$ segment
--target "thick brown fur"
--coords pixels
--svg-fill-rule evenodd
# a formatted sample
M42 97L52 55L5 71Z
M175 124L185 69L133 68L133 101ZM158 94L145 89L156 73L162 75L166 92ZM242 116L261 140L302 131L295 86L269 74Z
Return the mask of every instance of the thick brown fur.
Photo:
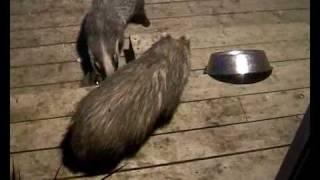
M181 95L188 78L190 64L189 60L190 56L190 42L184 37L175 39L168 35L163 37L157 42L139 58L126 66L122 68L109 78L101 83L101 86L92 91L80 102L76 111L72 119L73 123L70 128L68 133L69 139L68 145L79 164L91 166L96 165L107 167L109 162L111 163L126 156L131 150L139 148L153 131L157 124L161 124L162 117L169 118L177 107Z
M144 0L93 0L91 8L87 14L84 20L84 31L86 35L88 46L91 64L95 73L101 81L107 77L105 76L111 76L118 68L118 62L120 54L122 49L123 39L124 33L128 23L132 22L141 24L146 27L150 25L150 21L146 18L144 7Z

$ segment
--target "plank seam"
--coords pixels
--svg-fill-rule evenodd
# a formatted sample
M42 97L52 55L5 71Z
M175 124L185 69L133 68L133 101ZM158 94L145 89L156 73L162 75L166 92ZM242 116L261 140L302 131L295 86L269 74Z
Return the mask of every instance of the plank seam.
M310 86L306 86L308 87L302 87L296 88L286 89L271 91L264 92L250 93L240 95L232 96L226 96L214 98L203 99L199 100L186 101L182 101L180 102L181 104L186 103L198 102L212 100L224 99L238 97L247 96L263 94L275 93L285 91L292 91L297 90L310 89ZM19 121L10 122L10 126L12 124L24 123L29 122L40 121L56 119L61 118L68 118L72 117L71 115L67 115L65 116L59 116L47 118L31 119L27 120Z
M162 2L145 2L145 5L152 5L165 4L176 3L176 4L180 3L193 2L197 2L201 1L205 2L206 1L210 2L211 1L215 1L213 0L183 0L179 1L175 0L170 0L172 1ZM27 12L23 13L10 13L10 16L16 16L31 15L29 14L33 15L36 15L43 14L43 12ZM64 12L62 11L54 11L46 10L45 13L51 13ZM80 8L75 8L78 9ZM83 9L82 7L81 9ZM90 5L89 6L90 8Z
M254 13L272 12L275 11L299 11L310 10L310 8L289 8L285 9L268 9L264 10L248 11L233 12L217 13L207 13L190 15L180 16L163 17L155 18L149 18L149 19L152 23L152 20L172 19L179 18L195 17L204 16L210 16L229 15L243 14ZM11 31L9 32L31 31L29 30L51 29L69 27L73 27L80 26L81 22L80 23L67 25L59 26L45 26L34 28L22 28L10 30Z
M32 84L20 86L14 86L10 87L10 91L12 89L18 89L34 87L46 86L62 84L73 83L79 82L79 83L83 80L81 79L77 79L79 80L63 81L50 83L36 84ZM271 62L269 63L272 64L270 65L284 62L299 61L309 61L309 58L299 58L297 59L292 59L282 60ZM204 71L204 68L194 68L196 69L191 69L190 72ZM71 63L70 61L69 63Z
M248 121L248 119L247 112L245 110L243 105L239 96L235 98L239 101L240 107L244 114L245 120Z
M164 163L153 165L138 167L134 168L122 169L113 174L115 174L132 171L140 170L145 169L149 169L154 168L167 166L174 165L189 163L200 161L213 159L227 157L231 157L233 156L247 154L252 153L265 151L270 150L280 149L285 148L290 146L290 144L281 144L283 145L273 146L262 148L254 149L245 151L241 151L232 153L227 153L219 155L210 156L201 158L197 158L179 161L170 162L168 163ZM67 176L59 179L63 180L79 178L83 177L87 177L88 176L79 175L77 176Z
M251 43L235 44L227 45L217 46L199 47L191 48L191 50L200 50L204 49L219 48L224 48L236 46L256 45L272 44L274 43L291 42L306 41L309 39L295 39L291 40L279 40L271 41L259 42ZM43 63L31 64L32 65L25 64L27 65L10 66L10 68L18 68L25 67L36 66L40 66L50 64L60 64L74 62L78 62L75 60L66 60L64 61L54 62L42 64ZM23 48L26 49L33 49L32 47L30 48ZM55 46L57 45L53 45L51 46ZM310 57L305 57L308 58ZM14 48L13 50L15 50Z
M285 91L292 91L296 90L309 89L310 87L311 86L307 86L303 87L293 88L277 90L269 91L264 91L253 93L242 94L233 96L226 96L214 98L210 98L198 100L183 101L179 103L199 102L200 101L213 100L225 98L240 97L244 96L257 95L262 94L275 93Z
M284 118L295 117L299 118L300 115L305 115L302 113L298 113L300 114L297 114L282 116L270 118L260 119L249 121L245 121L234 123L229 123L221 125L217 125L209 126L198 128L192 128L183 130L173 131L171 132L157 133L150 135L150 137L159 136L164 136L174 134L189 132L200 131L208 129L224 128L225 127L234 126L239 125L256 123L261 122L276 120L276 121L280 121ZM13 151L9 153L11 154L19 154L33 152L51 150L58 149L61 147L59 146L53 146L55 147L39 148L26 150L20 151Z

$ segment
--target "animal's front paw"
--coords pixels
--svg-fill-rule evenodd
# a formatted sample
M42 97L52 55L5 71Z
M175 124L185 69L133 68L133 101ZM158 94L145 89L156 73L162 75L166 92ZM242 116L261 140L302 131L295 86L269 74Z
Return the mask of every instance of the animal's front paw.
M101 76L97 75L95 79L95 82L94 82L96 86L100 86L100 85L103 80L103 78Z
M146 18L142 24L144 27L149 27L151 24L149 20L147 19Z

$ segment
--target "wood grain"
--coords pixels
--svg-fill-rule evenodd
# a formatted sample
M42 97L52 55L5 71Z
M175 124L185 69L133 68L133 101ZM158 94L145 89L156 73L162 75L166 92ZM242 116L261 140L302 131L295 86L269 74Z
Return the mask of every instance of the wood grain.
M140 33L170 31L178 31L181 29L188 30L186 29L205 28L227 27L231 26L269 24L300 22L309 23L310 19L309 10L289 10L279 11L275 10L275 11L258 12L244 13L224 14L212 16L212 15L192 16L151 20L151 25L147 28L137 25L130 24L124 35L128 36L132 34ZM80 26L70 26L66 27L62 27L39 29L10 32L10 48L17 48L22 47L27 48L45 45L52 45L68 43L74 43L80 30Z
M127 165L124 169L148 167L163 164L195 159L203 158L227 154L243 152L257 149L266 148L288 144L292 141L297 128L301 120L295 117L284 118L252 123L215 128L172 134L155 136L151 138L147 142L136 155L134 158L127 160ZM56 149L48 150L13 154L13 156L17 165L20 169L24 179L39 179L52 178L61 163L61 157L60 150ZM73 174L64 167L60 172L59 177L63 177L76 175L80 175L80 173Z
M215 80L207 75L203 74L202 70L191 72L188 82L182 96L182 102L214 98L217 98L257 93L273 91L277 91L297 88L308 87L310 86L310 62L305 60L303 61L292 61L273 63L272 65L274 68L273 72L269 78L261 82L255 84L237 85L220 82ZM10 121L15 122L28 120L58 117L69 115L72 113L77 102L87 94L93 87L89 88L72 88L44 89L40 92L34 91L26 93L23 92L10 95Z
M180 104L170 123L166 126L155 131L155 134L160 134L210 127L244 122L249 121L254 121L271 118L290 116L304 113L310 101L310 91L308 87L307 89L303 89L277 92L275 93L267 93L237 97L208 100L184 103ZM10 139L10 152L15 152L49 148L58 147L70 123L70 117L64 117L38 121L32 121L20 123L15 123L10 125L11 138ZM260 106L255 105L260 103Z
M260 0L259 2L254 0L228 1L216 1L211 0L207 1L193 1L177 2L154 4L150 4L146 5L146 11L147 15L150 19L167 18L186 16L209 15L243 12L274 10L299 9L304 8L310 8L310 3L306 0ZM79 25L84 15L88 9L88 5L78 5L76 2L69 6L64 6L69 9L62 8L58 8L62 11L49 11L37 10L42 12L40 13L41 17L39 19L39 13L31 13L18 15L10 15L10 30L14 31L26 29L33 29L49 27L57 27L75 25Z

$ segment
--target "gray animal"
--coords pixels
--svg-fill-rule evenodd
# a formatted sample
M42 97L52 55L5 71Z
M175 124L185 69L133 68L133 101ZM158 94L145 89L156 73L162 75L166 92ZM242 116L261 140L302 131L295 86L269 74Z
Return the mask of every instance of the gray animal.
M84 31L86 35L90 58L91 63L95 74L100 77L100 81L113 74L117 70L118 66L118 62L120 54L122 47L124 33L127 26L129 22L141 24L146 27L150 25L150 21L146 18L144 7L144 0L93 0L92 6L86 16L84 20Z
M70 127L70 146L73 153L79 162L92 164L107 163L118 158L123 158L130 149L134 147L140 147L161 121L167 121L167 118L171 117L177 106L181 95L188 78L190 64L189 60L190 56L190 41L183 36L178 39L174 39L169 35L165 35L139 58L120 69L109 78L103 81L100 86L93 90L79 103L76 111L73 117L73 123Z

